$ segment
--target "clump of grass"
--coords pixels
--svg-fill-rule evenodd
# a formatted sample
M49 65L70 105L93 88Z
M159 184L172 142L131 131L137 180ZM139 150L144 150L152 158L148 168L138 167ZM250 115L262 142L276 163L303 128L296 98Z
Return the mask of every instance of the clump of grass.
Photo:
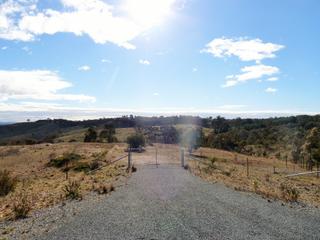
M30 198L26 192L25 190L22 190L15 198L13 201L12 210L15 219L17 219L26 218L31 209L31 202Z
M270 182L270 174L266 174L265 177L266 182Z
M94 191L98 193L99 194L106 194L111 192L115 190L115 187L111 184L100 184L99 186L94 188Z
M59 157L55 158L49 160L48 166L53 167L60 168L64 166L68 163L80 160L81 158L82 157L78 154L72 153L66 153Z
M259 190L259 182L256 180L253 181L253 187L255 193L256 191L256 194Z
M281 197L286 201L295 202L297 201L299 197L299 193L298 189L287 184L283 183L280 185Z
M14 178L10 176L10 172L6 170L0 170L0 196L6 196L9 192L13 191L15 187L17 182L16 178Z
M100 166L101 165L98 160L93 160L89 165L90 170L92 171L98 169Z
M78 162L74 165L73 170L75 171L82 172L80 171L84 172L88 172L91 171L98 169L101 165L98 160L93 160L93 161L89 163L83 162Z
M82 199L82 196L80 190L80 182L78 181L69 181L64 187L65 197L68 199Z

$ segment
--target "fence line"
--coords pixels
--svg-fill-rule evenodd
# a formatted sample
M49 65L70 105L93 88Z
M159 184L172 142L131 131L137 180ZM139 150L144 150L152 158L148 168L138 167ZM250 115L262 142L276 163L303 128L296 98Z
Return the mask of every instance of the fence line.
M88 174L90 174L99 170L103 168L111 165L129 156L128 155L128 154L125 155L120 157L110 162L109 162L105 165L103 165L98 168L88 172Z

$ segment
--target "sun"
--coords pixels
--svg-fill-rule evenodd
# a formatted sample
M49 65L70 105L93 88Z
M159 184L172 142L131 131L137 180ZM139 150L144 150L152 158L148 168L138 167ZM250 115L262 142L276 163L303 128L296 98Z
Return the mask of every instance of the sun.
M128 14L129 17L139 25L147 28L156 25L160 24L167 18L172 14L172 9L173 5L176 0L126 0L124 4L124 9Z

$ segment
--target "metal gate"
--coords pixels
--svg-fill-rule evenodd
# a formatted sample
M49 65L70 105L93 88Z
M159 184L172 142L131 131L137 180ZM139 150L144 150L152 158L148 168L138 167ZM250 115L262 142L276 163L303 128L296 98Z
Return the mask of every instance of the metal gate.
M167 165L174 165L179 166L181 165L180 152L180 148L178 145L168 144L162 144L156 143L145 147L144 151L142 152L132 152L132 160L133 164L138 166L141 165L152 165L156 166Z

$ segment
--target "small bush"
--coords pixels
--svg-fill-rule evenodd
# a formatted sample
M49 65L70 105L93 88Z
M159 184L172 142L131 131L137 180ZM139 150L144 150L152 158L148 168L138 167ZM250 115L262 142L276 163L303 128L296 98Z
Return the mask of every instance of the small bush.
M82 198L80 190L80 182L76 181L69 181L69 183L65 185L64 189L65 195L67 199L80 199Z
M136 172L137 170L137 169L133 164L131 170L132 172Z
M127 138L127 142L130 148L137 148L144 147L145 145L145 137L141 134L136 134L132 135Z
M218 159L214 157L210 157L212 158L209 158L208 165L209 168L216 169L217 168L215 164L217 160Z
M77 162L73 168L74 171L81 172L86 172L90 171L90 165L87 163L82 162L78 162L78 164Z
M106 194L115 190L114 186L112 184L108 184L104 185L105 184L101 184L96 188L93 190L95 191L99 194Z
M290 186L286 184L282 183L280 186L281 194L282 198L286 201L295 202L298 200L299 196L299 192L297 188Z
M11 177L9 171L5 170L0 170L0 196L5 196L10 192L14 190L17 181L16 178Z
M25 191L21 191L16 197L13 202L13 205L12 210L14 214L14 217L15 219L26 218L31 209L31 202L29 197Z
M93 161L89 164L90 171L91 170L92 171L97 169L101 166L100 165L99 161L95 160Z
M81 158L81 156L77 154L73 153L66 153L61 156L57 158L50 159L48 166L52 167L56 167L59 168L63 167L68 163L80 160Z

